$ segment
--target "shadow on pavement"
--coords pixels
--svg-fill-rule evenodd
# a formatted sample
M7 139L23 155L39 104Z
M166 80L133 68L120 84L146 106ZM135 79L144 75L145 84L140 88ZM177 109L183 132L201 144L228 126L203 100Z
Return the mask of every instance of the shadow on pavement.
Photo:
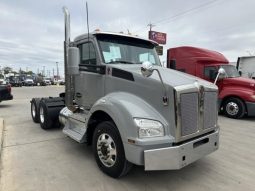
M2 105L0 102L0 109L3 108L8 108L12 106L10 105Z

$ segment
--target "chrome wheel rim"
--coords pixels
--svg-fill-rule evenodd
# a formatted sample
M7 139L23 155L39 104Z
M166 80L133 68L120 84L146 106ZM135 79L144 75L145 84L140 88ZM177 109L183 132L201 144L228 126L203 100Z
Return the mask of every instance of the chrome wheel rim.
M114 141L110 135L105 133L103 133L98 137L97 144L97 153L101 162L107 167L111 167L116 163L117 155L116 146Z
M44 112L43 107L40 107L40 119L41 123L44 123Z
M36 113L35 104L33 102L32 107L32 115L34 119L36 115Z
M226 110L228 114L233 116L238 114L239 110L239 109L238 105L234 102L229 102L226 106Z

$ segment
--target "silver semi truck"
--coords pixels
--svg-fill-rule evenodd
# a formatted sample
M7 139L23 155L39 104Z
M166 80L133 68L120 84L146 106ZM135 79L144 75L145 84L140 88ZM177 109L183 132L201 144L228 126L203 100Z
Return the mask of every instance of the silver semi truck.
M65 54L65 77L66 81L65 92L56 97L42 98L32 98L31 103L31 114L34 122L39 122L44 130L62 125L64 133L78 142L92 145L95 158L100 169L110 176L115 178L125 175L133 165L144 165L145 170L166 170L179 169L217 150L219 145L219 127L217 123L217 87L210 83L183 73L162 67L155 49L156 43L152 41L134 36L122 34L97 31L79 36L70 42L70 18L68 10L64 7L65 19L65 40L64 44Z

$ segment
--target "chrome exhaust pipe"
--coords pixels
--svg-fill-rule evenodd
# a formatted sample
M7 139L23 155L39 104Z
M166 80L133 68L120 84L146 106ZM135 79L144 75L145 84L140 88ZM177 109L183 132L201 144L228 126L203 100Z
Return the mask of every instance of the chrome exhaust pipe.
M73 110L74 106L73 108L74 89L72 75L68 74L68 49L70 45L70 14L67 8L65 7L63 7L64 16L65 32L64 50L64 68L66 85L65 86L65 104L69 109Z
M64 16L65 30L65 38L66 46L69 47L70 41L70 14L67 8L65 7L63 7Z

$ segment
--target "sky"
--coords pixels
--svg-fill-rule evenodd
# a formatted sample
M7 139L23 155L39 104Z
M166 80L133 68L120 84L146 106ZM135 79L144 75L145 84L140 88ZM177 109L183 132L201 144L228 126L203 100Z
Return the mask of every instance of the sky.
M160 57L161 61L165 62L167 49L179 46L194 46L214 50L223 53L229 61L235 62L239 56L255 55L255 14L254 10L255 4L254 0L159 0L155 1L149 0L87 0L89 8L89 23L91 31L98 29L105 31L130 33L146 38L148 37L149 23L155 25L151 30L167 33L167 43L164 47L164 55ZM64 19L62 7L67 6L71 14L71 38L73 39L77 36L86 32L86 11L85 0L0 0L0 67L10 66L14 69L31 70L36 73L42 71L45 66L46 73L53 73L53 68L56 75L56 62L58 62L60 73L63 76L63 51L64 29Z

